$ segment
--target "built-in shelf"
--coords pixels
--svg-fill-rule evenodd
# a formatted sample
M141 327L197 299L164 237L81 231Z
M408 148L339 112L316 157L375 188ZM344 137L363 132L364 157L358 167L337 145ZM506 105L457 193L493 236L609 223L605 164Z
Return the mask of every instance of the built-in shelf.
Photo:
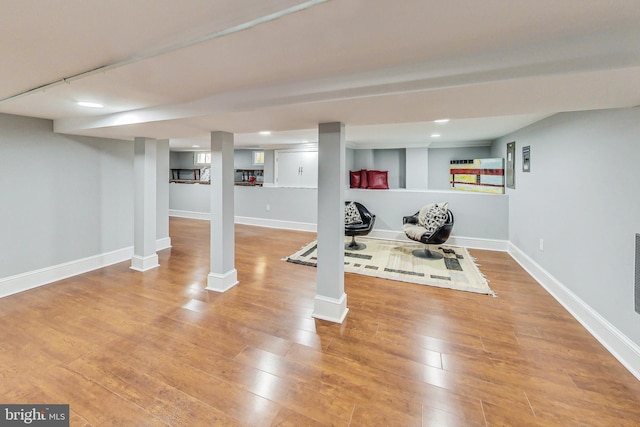
M196 183L203 184L210 184L210 180L201 180L201 169L195 169L172 168L171 171L171 177L170 182L175 183L183 183L192 184Z
M234 170L235 174L234 181L235 185L248 186L263 186L263 181L264 173L263 169L237 168Z

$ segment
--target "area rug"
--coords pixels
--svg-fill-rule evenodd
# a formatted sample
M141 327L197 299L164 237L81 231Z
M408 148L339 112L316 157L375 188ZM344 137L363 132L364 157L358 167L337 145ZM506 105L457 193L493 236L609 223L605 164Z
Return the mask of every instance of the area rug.
M442 254L444 259L436 260L428 260L413 256L412 251L416 249L424 249L424 245L416 243L358 237L357 241L366 245L365 249L357 251L345 249L344 260L344 270L347 272L417 284L492 295L496 296L471 256L465 248L440 245L431 245L429 250ZM313 241L295 253L284 259L289 262L309 266L317 266L317 241ZM347 238L345 243L351 240Z

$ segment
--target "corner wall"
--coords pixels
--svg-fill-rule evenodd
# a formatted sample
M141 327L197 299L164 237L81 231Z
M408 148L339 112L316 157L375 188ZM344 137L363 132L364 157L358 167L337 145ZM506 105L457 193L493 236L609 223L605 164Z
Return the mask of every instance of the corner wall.
M513 255L615 355L640 379L640 315L634 311L634 235L640 232L640 192L637 188L640 153L640 108L558 114L496 141L492 148L492 157L505 157L507 142L516 141L515 189L506 189L509 200L509 236ZM522 172L522 149L525 145L531 148L531 173Z
M3 247L3 254L0 258L0 278L10 276L117 250L132 245L133 233L133 146L130 142L56 134L52 132L52 121L0 114L0 202L0 241Z
M130 259L133 253L133 144L129 141L55 134L50 120L0 114L0 253L0 297L8 295L112 264ZM158 157L162 170L158 175L158 219L157 240L158 250L170 246L168 225L169 195L168 189L169 141L158 141Z

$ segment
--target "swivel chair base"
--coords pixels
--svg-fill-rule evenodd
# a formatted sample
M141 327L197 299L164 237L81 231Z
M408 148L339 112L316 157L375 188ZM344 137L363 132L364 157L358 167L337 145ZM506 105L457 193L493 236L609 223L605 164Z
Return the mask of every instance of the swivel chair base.
M429 246L428 245L423 249L419 249L412 251L412 253L415 257L432 260L439 260L444 258L445 257L441 254L429 250Z
M366 245L362 243L357 243L355 240L355 236L352 236L351 242L347 244L345 244L345 250L362 250L366 248Z

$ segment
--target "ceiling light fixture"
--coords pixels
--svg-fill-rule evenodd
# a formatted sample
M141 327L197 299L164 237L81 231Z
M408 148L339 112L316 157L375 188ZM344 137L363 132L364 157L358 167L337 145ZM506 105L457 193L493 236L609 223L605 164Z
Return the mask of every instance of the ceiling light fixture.
M79 101L78 100L77 105L90 108L101 108L105 107L101 104L92 102L81 101Z
M260 131L259 134L262 135L270 135L271 133L271 131Z
M447 123L451 120L447 118L444 119L439 119L434 121L435 123L442 124Z
M430 135L432 136L430 137L434 138L438 138L442 135L435 133L434 133Z
M192 148L200 148L200 145L192 145Z

